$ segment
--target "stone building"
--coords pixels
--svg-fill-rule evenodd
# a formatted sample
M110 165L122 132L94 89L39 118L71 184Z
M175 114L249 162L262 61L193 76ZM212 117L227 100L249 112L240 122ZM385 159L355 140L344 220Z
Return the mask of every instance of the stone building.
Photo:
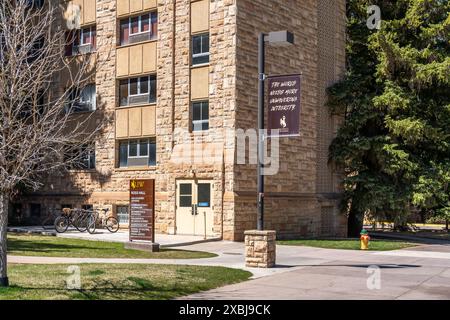
M127 222L130 179L156 179L156 232L174 234L204 234L220 236L227 240L243 240L244 231L256 227L256 165L250 163L251 153L245 155L246 163L238 164L236 160L242 153L233 134L239 129L245 131L257 128L257 38L259 32L289 30L295 34L295 45L288 48L267 48L266 70L269 75L302 73L300 136L280 139L279 172L266 178L265 211L266 229L276 230L280 238L327 236L344 236L346 232L346 217L339 211L340 175L328 162L328 147L340 122L338 117L330 116L325 104L327 87L343 74L345 66L345 0L74 0L66 7L79 15L79 30L74 30L76 41L67 47L67 56L86 56L96 51L95 71L90 85L82 89L79 112L95 112L97 119L112 118L91 150L85 151L86 157L82 167L70 171L69 175L53 175L46 180L42 189L24 196L12 206L14 215L18 212L29 218L36 218L55 208L68 207L110 207L124 226ZM191 161L180 161L180 155L190 154ZM192 205L197 205L197 215L192 214Z

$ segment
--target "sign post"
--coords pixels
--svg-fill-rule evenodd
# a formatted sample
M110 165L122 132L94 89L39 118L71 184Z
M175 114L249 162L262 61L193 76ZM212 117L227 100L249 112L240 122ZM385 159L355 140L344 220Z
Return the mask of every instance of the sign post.
M130 180L130 207L129 238L130 242L125 246L128 248L135 249L139 249L152 252L159 251L159 244L155 243L155 180Z
M265 48L266 44L280 47L290 46L294 44L294 34L286 30L266 33L260 33L258 39L258 123L257 178L257 230L249 230L245 232L245 240L246 244L251 244L246 250L246 265L250 267L272 267L275 265L276 249L276 231L264 230L264 178L265 140L271 136L264 134L265 98L265 84L266 78L272 79L266 76L265 71ZM269 86L270 92L268 93L274 95L273 103L276 102L277 95L282 96L287 94L291 95L290 91L284 90L295 90L298 84L282 81L279 85L274 82ZM290 127L292 127L292 132L295 132L295 126L285 125L283 121L288 121L285 113L278 121L281 124L272 128L269 122L269 129L275 129L284 128L284 134L291 131ZM275 87L279 87L283 86L283 92L272 92L271 86ZM278 101L282 105L291 99L287 99ZM299 104L297 108L293 108L299 112ZM261 251L261 247L266 249ZM298 86L298 94L300 89Z

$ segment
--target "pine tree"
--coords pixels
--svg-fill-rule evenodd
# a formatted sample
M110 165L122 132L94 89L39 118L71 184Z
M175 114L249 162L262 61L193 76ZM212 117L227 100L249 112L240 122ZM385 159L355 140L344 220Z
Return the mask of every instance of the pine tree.
M349 0L348 5L348 39L347 48L348 70L344 79L329 89L329 104L333 112L345 113L345 122L330 148L330 159L346 169L344 206L349 210L349 237L359 234L365 214L394 221L397 226L405 226L408 215L415 209L426 210L450 218L450 8L450 2L446 0L413 0L383 1ZM367 7L374 4L381 8L382 20L380 29L370 30L366 23L368 18Z

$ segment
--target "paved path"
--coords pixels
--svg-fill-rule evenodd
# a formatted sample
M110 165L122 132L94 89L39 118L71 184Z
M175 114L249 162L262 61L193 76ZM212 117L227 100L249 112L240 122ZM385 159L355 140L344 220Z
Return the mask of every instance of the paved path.
M450 246L436 245L434 246L422 246L410 249L384 252L368 252L320 249L303 247L292 247L278 246L277 251L279 262L287 266L296 264L286 272L273 275L188 296L182 299L234 299L238 300L257 299L269 300L286 299L412 299L450 299ZM373 286L374 282L370 282L372 290L368 288L368 280L373 278L374 272L380 275L379 288Z
M120 230L116 233L111 233L105 229L97 229L94 234L90 234L87 232L81 233L74 228L70 228L67 232L61 234L56 232L52 227L45 228L45 229L40 226L27 226L23 227L9 227L7 231L12 232L48 235L64 238L88 240L94 241L117 242L124 243L129 241L129 230ZM156 234L154 239L163 247L173 247L191 245L191 244L221 240L212 236L205 240L203 236L176 235Z
M51 257L17 256L8 256L8 263L33 264L75 264L92 263L101 264L105 263L124 264L161 264L184 265L217 266L223 266L240 269L249 270L253 275L252 279L271 275L288 271L289 269L282 265L276 268L268 269L264 269L248 268L245 266L244 247L243 243L239 243L226 241L218 241L214 242L204 243L180 247L176 249L213 252L219 256L213 258L197 259L127 259L105 258L83 258Z
M406 249L382 252L322 249L307 247L277 246L277 267L270 269L262 269L246 268L244 264L244 245L240 243L221 241L179 247L182 249L215 252L219 257L204 259L174 260L170 259L94 259L72 258L28 257L8 256L9 263L43 263L47 264L62 263L76 264L83 263L125 263L224 266L248 270L254 274L253 279L243 283L228 286L188 296L182 299L263 299L267 300L284 299L450 299L450 245L427 245ZM379 272L373 266L379 267L380 281L380 288L371 290L367 286L368 278L374 274L369 271Z

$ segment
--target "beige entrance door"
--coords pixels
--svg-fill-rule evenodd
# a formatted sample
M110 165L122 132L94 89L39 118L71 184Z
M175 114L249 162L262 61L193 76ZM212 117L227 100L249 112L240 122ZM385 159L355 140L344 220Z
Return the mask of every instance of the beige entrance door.
M208 180L177 180L176 219L176 234L190 235L209 236L213 235L213 219L212 192L212 181Z

